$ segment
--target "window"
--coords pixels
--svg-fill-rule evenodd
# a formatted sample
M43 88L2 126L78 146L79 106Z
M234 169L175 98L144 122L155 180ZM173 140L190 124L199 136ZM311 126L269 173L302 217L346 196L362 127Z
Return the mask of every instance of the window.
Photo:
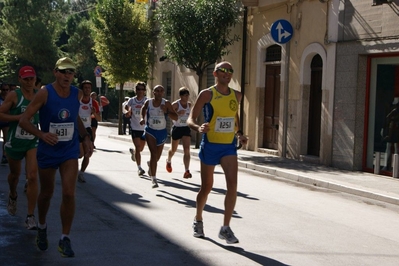
M366 167L373 169L376 164L376 152L380 152L381 157L379 163L381 170L392 171L392 164L393 154L399 153L399 64L399 57L383 57L381 58L375 58L371 59L369 103L368 118Z
M281 61L281 46L277 45L273 45L269 47L268 47L266 51L266 56L265 61L266 63L271 62Z

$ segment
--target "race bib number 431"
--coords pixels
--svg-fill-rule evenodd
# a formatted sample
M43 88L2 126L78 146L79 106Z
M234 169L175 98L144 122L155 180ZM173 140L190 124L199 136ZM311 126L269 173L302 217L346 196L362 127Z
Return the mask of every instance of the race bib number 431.
M74 123L72 122L68 123L50 123L49 132L56 134L58 137L58 141L68 141L72 140L73 135L74 131Z

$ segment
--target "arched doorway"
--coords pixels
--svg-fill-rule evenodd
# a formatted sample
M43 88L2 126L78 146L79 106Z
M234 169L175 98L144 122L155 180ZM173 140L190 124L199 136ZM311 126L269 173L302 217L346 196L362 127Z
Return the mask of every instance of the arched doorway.
M308 137L307 154L309 155L320 156L320 143L321 121L322 92L322 76L323 64L322 59L320 55L315 55L311 62L311 82L310 86L309 109Z

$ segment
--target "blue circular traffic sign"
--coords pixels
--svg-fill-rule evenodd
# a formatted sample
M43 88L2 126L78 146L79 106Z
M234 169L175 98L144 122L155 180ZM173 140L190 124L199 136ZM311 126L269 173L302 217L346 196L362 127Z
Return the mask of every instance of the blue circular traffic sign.
M274 41L281 44L284 44L291 40L293 33L293 28L289 21L283 19L279 20L278 20L273 23L270 32L271 30L271 35Z
M100 66L96 66L94 70L94 73L96 77L101 77L102 71L101 67Z

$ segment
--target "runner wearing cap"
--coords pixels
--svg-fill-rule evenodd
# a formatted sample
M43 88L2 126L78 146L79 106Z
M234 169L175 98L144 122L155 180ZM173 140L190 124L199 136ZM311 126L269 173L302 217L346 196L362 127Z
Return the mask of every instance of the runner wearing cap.
M58 243L58 249L63 257L73 257L75 254L71 246L71 242L69 237L75 212L75 190L78 171L79 141L79 135L83 140L83 146L86 156L91 156L93 149L93 145L82 121L79 116L80 100L84 94L77 87L71 86L76 68L76 66L70 58L65 57L58 60L53 71L55 78L54 82L43 87L38 92L20 119L20 126L27 131L38 137L39 141L37 152L37 156L41 188L38 198L38 218L39 220L36 241L37 247L43 251L48 249L47 228L46 217L54 190L56 173L58 168L61 177L62 191L62 198L60 211L62 228L62 232L61 237ZM30 121L39 110L40 129L32 125Z
M35 87L36 77L35 70L30 66L24 66L19 71L19 75L18 79L21 87L9 93L4 102L0 107L0 120L9 122L9 132L5 146L6 153L8 158L10 172L8 176L9 190L9 196L7 210L10 215L15 215L17 210L17 186L19 181L19 177L21 173L21 160L25 158L26 169L27 189L26 193L28 202L28 210L25 222L28 229L36 229L37 226L34 214L38 193L38 171L36 155L38 142L38 138L22 129L17 123L36 93ZM38 127L38 113L34 113L31 122L33 127Z

